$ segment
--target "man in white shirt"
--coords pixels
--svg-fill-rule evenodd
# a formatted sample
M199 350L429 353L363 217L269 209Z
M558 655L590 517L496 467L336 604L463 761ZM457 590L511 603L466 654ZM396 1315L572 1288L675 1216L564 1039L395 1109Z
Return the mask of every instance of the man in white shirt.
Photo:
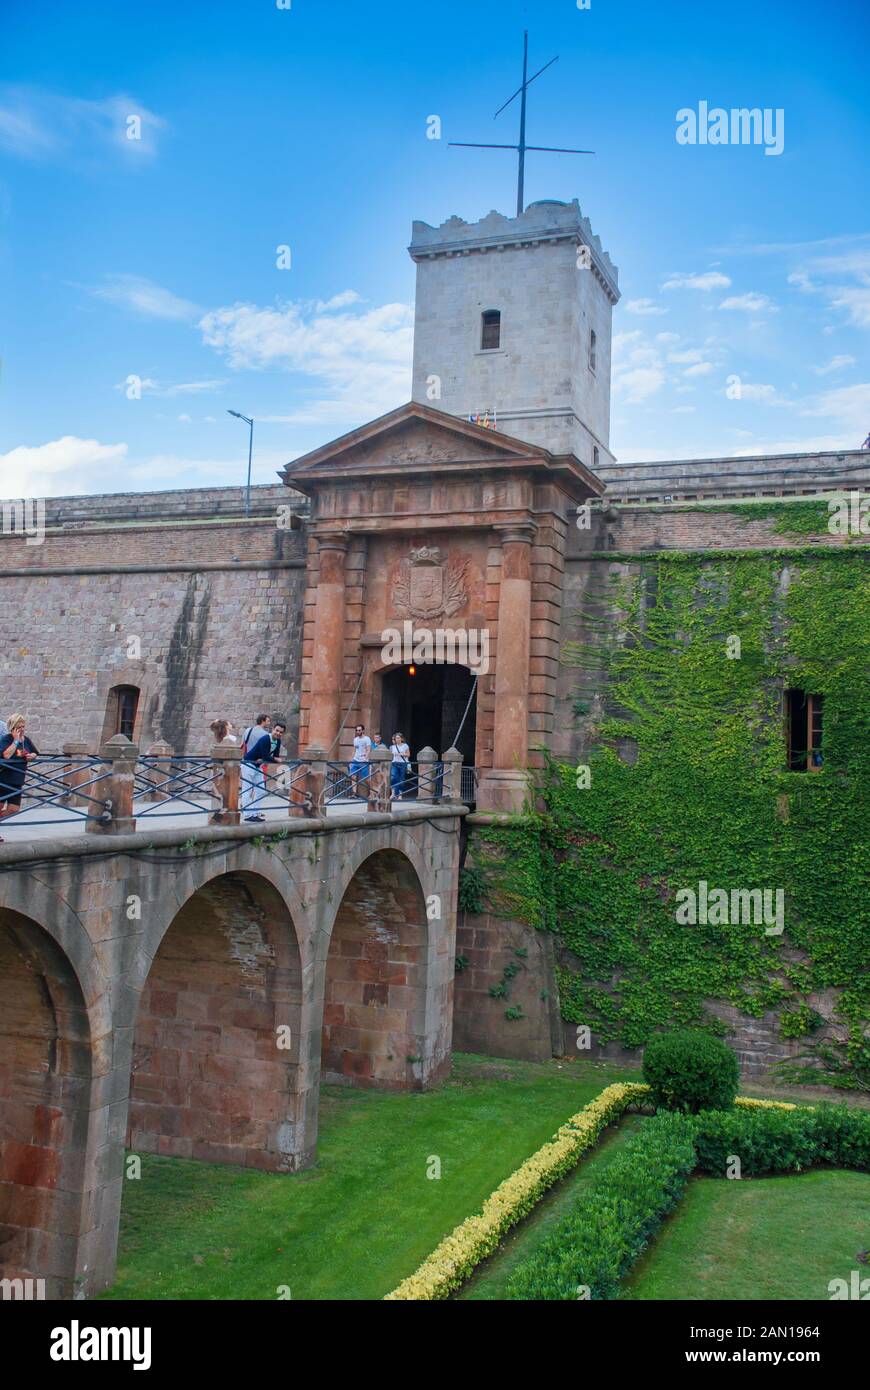
M358 797L362 795L366 800L368 791L367 786L364 793L360 793L360 784L368 781L370 770L371 739L365 734L364 726L356 725L353 743L354 753L349 768L351 779L353 796Z

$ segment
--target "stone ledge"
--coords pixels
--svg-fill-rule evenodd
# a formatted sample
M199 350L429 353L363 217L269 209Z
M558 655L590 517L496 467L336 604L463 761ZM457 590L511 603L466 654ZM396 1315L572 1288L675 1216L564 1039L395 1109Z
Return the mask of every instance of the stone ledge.
M21 865L71 856L108 855L139 852L188 844L192 838L199 844L281 838L285 839L298 835L319 835L350 829L364 832L376 827L406 824L434 819L457 820L468 814L467 807L461 804L445 806L433 804L418 808L403 807L401 811L324 817L302 817L273 822L274 830L265 829L263 824L201 827L192 832L190 827L147 832L143 831L114 835L79 834L72 836L52 838L21 846L8 842L0 845L0 866Z

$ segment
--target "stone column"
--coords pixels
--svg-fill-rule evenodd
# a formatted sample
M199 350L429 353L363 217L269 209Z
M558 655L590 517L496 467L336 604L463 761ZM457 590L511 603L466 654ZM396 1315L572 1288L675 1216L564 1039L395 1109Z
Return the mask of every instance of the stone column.
M530 633L531 625L531 552L536 526L531 522L496 528L501 532L502 563L499 595L497 652L494 679L493 769L484 777L486 808L509 811L521 809L525 794L525 778L523 772L527 764L529 709Z
M221 798L221 808L213 813L213 819L223 825L238 825L240 821L240 769L242 754L240 746L226 739L213 746L212 753L214 772L215 791Z
M346 611L345 567L348 543L347 535L337 533L318 536L319 570L316 594L308 735L309 744L330 748L339 729L341 717L343 654Z
M452 747L443 753L442 759L444 770L443 777L442 798L444 802L453 804L461 802L461 774L463 759L461 752L456 747Z
M367 813L387 812L391 811L390 777L391 753L387 747L379 747L373 749L370 755L370 768Z
M91 795L106 804L106 819L88 821L88 831L117 834L135 831L135 820L133 807L134 795L134 780L139 751L137 746L121 734L117 734L102 746L99 757L108 765L107 774L90 789Z
M435 773L438 761L438 754L432 747L426 747L418 752L416 760L417 764L417 803L432 802L436 799Z
M169 793L158 789L158 784L165 781L170 777L172 770L171 766L167 760L171 758L173 751L170 745L165 742L158 742L151 745L146 751L146 755L163 760L163 766L156 769L148 768L143 771L142 780L152 785L152 790L143 797L150 802L157 802L169 799Z
M325 797L327 770L326 749L316 744L309 744L304 755L307 763L306 784L306 798L303 814L325 816L327 812Z

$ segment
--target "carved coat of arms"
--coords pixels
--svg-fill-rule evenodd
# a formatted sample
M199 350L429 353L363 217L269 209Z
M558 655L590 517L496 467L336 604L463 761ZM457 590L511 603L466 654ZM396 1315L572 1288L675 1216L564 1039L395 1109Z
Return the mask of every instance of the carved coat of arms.
M410 551L409 558L402 563L393 585L392 602L397 611L414 619L429 620L452 616L466 603L468 595L465 586L467 560L456 560L446 564L440 548L424 546Z

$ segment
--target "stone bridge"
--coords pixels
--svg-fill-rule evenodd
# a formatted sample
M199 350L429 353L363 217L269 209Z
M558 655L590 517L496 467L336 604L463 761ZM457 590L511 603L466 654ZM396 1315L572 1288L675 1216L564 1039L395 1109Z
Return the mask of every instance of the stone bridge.
M108 1286L113 1278L126 1149L290 1172L312 1163L316 1155L320 1080L403 1089L429 1087L445 1074L450 1060L461 805L406 807L360 817L292 819L277 835L247 824L99 837L93 834L0 847L0 1277L44 1279L48 1298L87 1297Z

